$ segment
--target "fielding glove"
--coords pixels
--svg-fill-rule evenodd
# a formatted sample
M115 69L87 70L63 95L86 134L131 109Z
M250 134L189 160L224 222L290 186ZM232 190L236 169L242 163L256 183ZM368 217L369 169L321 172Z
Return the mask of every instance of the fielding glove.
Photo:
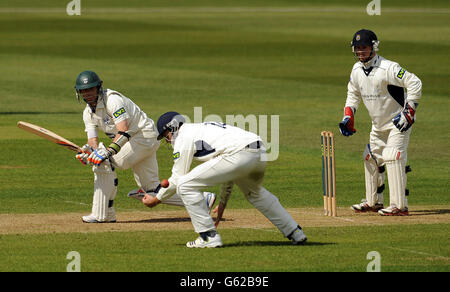
M407 101L407 102L404 108L399 114L395 116L392 120L395 126L402 132L404 132L408 130L412 125L415 121L415 111L418 104L415 104L415 103L411 101Z
M356 129L354 129L354 110L350 107L345 107L343 120L339 123L339 126L341 134L345 136L349 136L353 135L356 131Z

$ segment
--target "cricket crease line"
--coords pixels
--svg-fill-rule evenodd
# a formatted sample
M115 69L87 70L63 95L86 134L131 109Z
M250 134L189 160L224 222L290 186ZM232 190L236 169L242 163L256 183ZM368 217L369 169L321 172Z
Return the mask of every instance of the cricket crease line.
M315 212L300 211L296 210L289 210L290 213L304 214L308 215L312 215L317 216L324 217L324 214ZM334 219L343 221L354 222L352 223L356 222L355 220L347 218L340 217L338 216L334 217L330 216L325 216L328 217L331 219ZM361 223L365 223L367 222L363 222Z
M296 214L300 214L311 215L319 217L326 217L330 220L338 220L347 222L351 223L355 223L361 225L368 225L381 226L385 226L386 224L375 222L359 220L355 220L348 218L336 216L337 217L327 216L323 215L322 213L312 212L308 212L296 210L289 210L290 213ZM328 224L327 226L323 226L325 227L329 227Z
M338 220L350 222L354 222L353 223L357 221L348 218L336 217L330 217L337 220Z
M136 209L122 209L122 208L116 212L119 212L117 213L124 212L143 212L146 210Z
M64 201L64 203L74 204L81 205L90 206L91 204L84 203L80 202L68 201Z
M441 255L436 255L428 253L417 251L406 249L397 248L391 247L386 247L393 250L394 250L416 254L427 256L429 256L437 258L446 260L450 260L450 258L449 257L439 256Z

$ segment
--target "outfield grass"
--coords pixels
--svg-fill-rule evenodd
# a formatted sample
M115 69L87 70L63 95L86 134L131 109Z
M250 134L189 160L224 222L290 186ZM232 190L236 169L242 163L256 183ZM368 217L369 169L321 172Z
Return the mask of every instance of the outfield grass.
M309 228L308 233L311 239L306 246L293 246L279 235L274 229L258 230L246 229L224 230L221 233L224 238L224 249L186 250L184 243L192 239L192 231L169 232L161 231L149 232L131 232L84 234L13 235L1 237L2 243L0 271L65 271L70 261L65 257L72 249L80 254L82 271L112 271L209 272L213 271L224 272L288 272L311 271L317 272L332 271L365 272L370 261L366 256L371 251L378 251L381 256L381 270L386 272L395 271L448 271L449 252L446 248L450 243L445 224L422 226L394 226L367 228L358 227L344 228ZM429 241L439 239L435 246L430 246ZM392 234L387 238L376 235L383 233ZM413 233L415 238L413 242L408 241ZM14 249L14 254L7 252Z
M277 160L269 163L264 183L286 207L318 207L322 204L321 189L320 131L326 129L338 133L337 124L341 120L350 70L354 62L349 45L353 33L363 27L373 29L381 40L380 55L398 62L406 69L417 74L423 82L423 94L410 142L408 158L413 171L408 175L409 205L442 205L444 210L450 209L448 197L450 164L450 109L449 94L450 4L446 1L382 1L382 16L368 16L365 12L366 1L277 1L273 0L253 1L144 1L92 0L82 6L82 16L66 16L64 1L7 1L0 2L0 62L4 71L0 80L0 102L0 213L42 213L89 212L92 198L92 172L74 159L72 153L17 128L17 121L24 120L50 129L79 144L86 142L81 113L84 108L76 100L73 88L77 73L87 69L98 71L106 87L118 90L132 99L155 121L165 111L176 110L193 118L194 107L202 107L203 117L210 115L279 115L280 154ZM0 235L0 271L22 271L65 270L65 254L70 250L81 251L84 271L148 270L167 271L201 271L203 266L188 266L192 258L215 259L205 270L252 271L363 271L367 262L364 255L371 250L381 251L384 271L448 271L448 223L437 225L397 226L369 228L312 228L307 231L311 244L300 249L285 245L279 234L262 230L223 230L223 238L228 247L218 251L186 251L180 244L193 239L194 232L183 231L176 234L168 231L121 233L29 235ZM337 193L339 206L348 206L360 201L364 193L362 153L368 138L370 122L366 109L361 105L356 117L357 134L349 138L336 136ZM131 170L118 172L120 183L115 205L118 211L145 209L125 196L135 185ZM163 145L158 152L161 179L169 176L172 163L169 148ZM236 189L228 208L251 208ZM140 255L134 245L153 247L154 254ZM386 234L393 237L392 242L382 240ZM252 261L253 254L260 256L261 261ZM408 241L412 234L419 240ZM174 208L161 206L162 210Z

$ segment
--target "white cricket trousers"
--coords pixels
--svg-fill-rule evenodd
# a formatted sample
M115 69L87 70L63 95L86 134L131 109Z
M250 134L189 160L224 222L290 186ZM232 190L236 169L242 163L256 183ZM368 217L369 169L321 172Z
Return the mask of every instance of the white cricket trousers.
M390 200L390 205L402 209L408 206L407 200L405 196L405 192L407 181L407 176L405 170L407 159L407 150L411 132L411 128L405 132L401 132L394 126L390 129L381 131L373 128L370 134L370 147L372 159L367 156L365 151L365 162L366 196L369 205L372 206L377 202L382 203L377 193L377 186L384 184L384 174L379 173L379 166L385 165L388 179Z
M233 182L238 186L245 196L247 200L278 228L285 237L292 233L298 225L288 212L282 207L277 197L276 197L262 186L266 165L266 161L261 161L261 155L265 151L261 149L250 149L246 148L236 153L229 155L220 155L196 167L187 174L179 178L177 189L177 193L180 194L183 201L190 216L194 229L197 233L215 230L215 225L206 207L201 189L224 183Z

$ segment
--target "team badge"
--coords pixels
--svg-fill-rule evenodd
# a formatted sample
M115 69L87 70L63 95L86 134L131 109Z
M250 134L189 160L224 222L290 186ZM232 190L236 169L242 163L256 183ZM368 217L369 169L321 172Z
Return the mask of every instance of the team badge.
M360 35L358 35L360 34L356 35L356 41L359 41L360 39Z

